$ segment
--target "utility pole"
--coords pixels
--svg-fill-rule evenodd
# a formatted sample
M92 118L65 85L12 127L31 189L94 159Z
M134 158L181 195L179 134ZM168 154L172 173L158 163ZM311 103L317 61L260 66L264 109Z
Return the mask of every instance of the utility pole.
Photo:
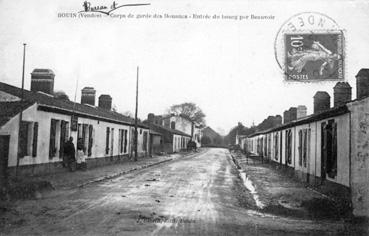
M138 108L138 89L139 71L139 67L137 67L137 71L136 86L136 98L135 115L135 124L134 141L134 161L137 161L137 157L138 155L137 151L138 145L138 122L137 118Z
M17 176L18 172L19 164L21 153L20 147L21 143L21 133L22 119L22 115L23 111L21 110L19 115L18 134L18 144L17 151L18 149L17 156L17 161L15 171L15 176ZM24 100L24 81L25 63L25 57L26 47L26 43L23 43L23 62L22 77L21 96L21 102L25 101Z

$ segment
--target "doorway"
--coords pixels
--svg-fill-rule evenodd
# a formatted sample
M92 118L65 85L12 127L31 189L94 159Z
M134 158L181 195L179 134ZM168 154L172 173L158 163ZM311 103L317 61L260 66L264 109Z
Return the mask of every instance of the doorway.
M4 188L6 186L7 182L8 175L7 171L8 169L8 165L9 147L10 135L0 135L0 188Z

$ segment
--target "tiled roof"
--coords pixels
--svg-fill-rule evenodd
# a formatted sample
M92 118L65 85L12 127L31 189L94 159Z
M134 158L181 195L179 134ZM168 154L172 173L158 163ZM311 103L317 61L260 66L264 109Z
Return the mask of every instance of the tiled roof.
M305 124L325 119L337 116L348 113L349 111L346 105L343 105L338 107L334 107L328 110L324 111L320 113L314 114L301 118L297 120L294 120L288 123L272 128L269 129L256 132L248 136L249 137L253 137L262 134L271 133L269 132L277 131Z
M148 126L154 130L160 133L164 132L162 131L168 132L174 134L190 137L192 136L181 131L175 129L171 129L160 125L155 124L151 124Z
M15 101L11 102L0 102L0 127L7 123L10 119L22 111L26 109L32 105L34 103L27 101Z
M97 118L101 118L106 120L120 123L134 125L134 119L123 115L117 112L111 111L97 107L90 106L73 102L71 101L61 100L53 97L53 96L42 93L24 90L24 100L31 102L37 102L40 106L52 109L55 112L65 111L72 112L77 115L82 115ZM0 90L18 97L21 97L22 91L20 88L4 83L0 82ZM138 126L146 128L148 127L140 122Z

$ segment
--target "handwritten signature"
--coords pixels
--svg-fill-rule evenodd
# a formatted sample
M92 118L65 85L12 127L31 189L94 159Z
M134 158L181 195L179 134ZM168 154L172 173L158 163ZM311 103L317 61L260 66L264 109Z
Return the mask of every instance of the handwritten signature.
M141 6L150 5L150 3L146 3L128 4L118 5L115 1L109 6L103 5L99 5L93 6L90 2L86 1L85 0L82 6L83 6L84 10L80 11L79 12L79 13L84 12L96 12L108 15L115 10L124 7L128 7Z

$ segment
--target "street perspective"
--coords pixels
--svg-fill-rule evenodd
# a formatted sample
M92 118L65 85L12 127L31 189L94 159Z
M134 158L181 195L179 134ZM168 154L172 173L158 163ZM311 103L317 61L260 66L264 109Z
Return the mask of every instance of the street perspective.
M1 0L0 5L0 141L0 235L63 235L67 236L132 235L282 235L343 235L354 236L369 235L369 0L363 0L261 0L202 1L136 0Z

